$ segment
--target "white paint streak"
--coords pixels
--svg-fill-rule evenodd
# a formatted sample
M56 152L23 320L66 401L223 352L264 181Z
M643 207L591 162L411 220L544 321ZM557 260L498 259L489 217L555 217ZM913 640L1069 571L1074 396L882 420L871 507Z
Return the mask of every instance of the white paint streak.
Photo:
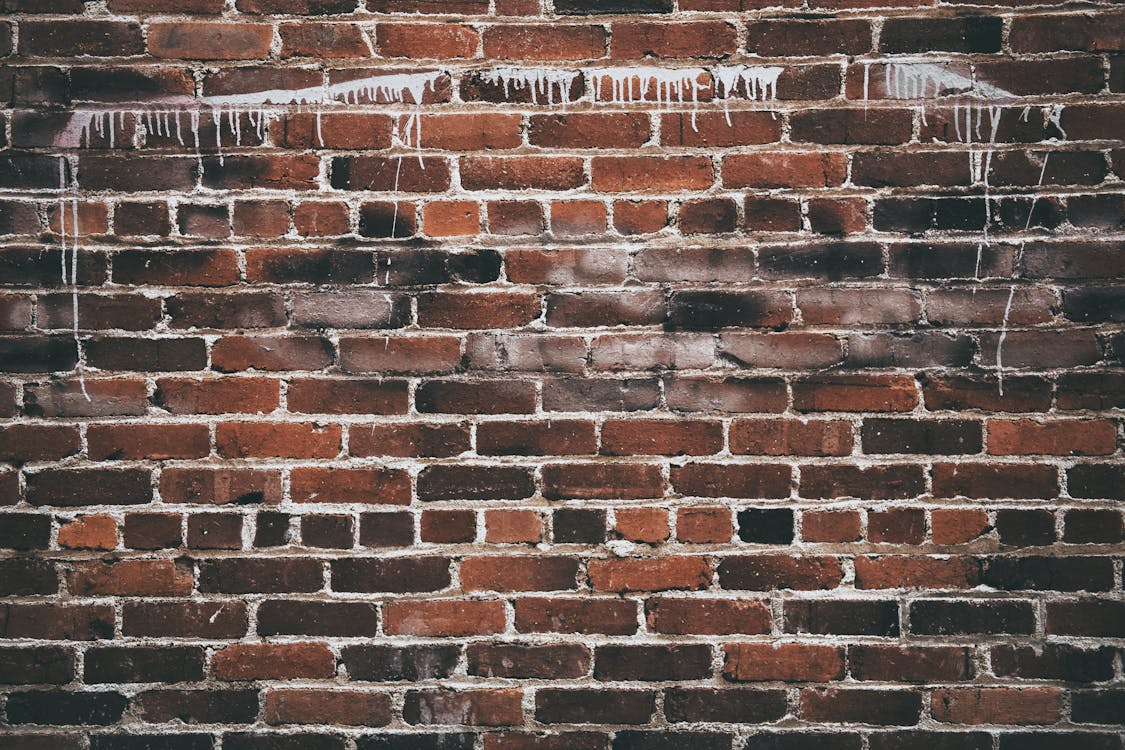
M1004 371L1002 359L1003 347L1007 334L1008 325L1015 292L1015 286L1013 283L1010 288L1002 322L1001 332L997 344L996 363L998 378L998 391L1001 397L1004 393L1003 383L1004 375Z
M746 98L753 100L774 101L776 97L778 80L784 68L776 66L767 66L763 67L738 65L736 66L721 66L713 69L712 73L716 83L717 94L720 87L724 102L724 111L728 126L731 125L729 110L729 100L741 87Z
M83 357L83 350L79 333L79 308L77 280L79 241L79 225L77 183L73 180L67 181L67 165L64 157L59 157L59 223L61 258L61 281L64 286L69 284L71 293L72 335L76 352L76 366L81 392L87 401L91 401L85 383ZM67 209L71 212L71 222L70 229L72 237L69 264L69 280L68 275L67 240ZM73 194L68 200L65 195L68 190Z
M526 90L530 93L533 104L538 105L541 98L549 105L553 105L556 99L556 89L558 101L564 106L572 101L570 92L575 81L582 74L576 71L570 71L546 68L526 68L503 67L481 72L481 80L493 85L502 85L505 98L509 98L512 90Z
M708 72L701 68L675 69L648 67L622 67L600 69L592 73L595 99L601 100L608 84L608 101L617 105L649 101L648 96L649 89L653 89L658 109L667 109L673 102L682 104L690 100L692 107L691 113L693 130L697 129L698 93L706 88L699 83L699 78Z

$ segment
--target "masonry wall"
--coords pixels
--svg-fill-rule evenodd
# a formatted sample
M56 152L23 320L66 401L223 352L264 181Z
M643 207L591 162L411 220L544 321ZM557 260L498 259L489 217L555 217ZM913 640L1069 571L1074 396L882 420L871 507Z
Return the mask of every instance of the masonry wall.
M8 750L1121 750L1125 717L1121 409L1124 404L1125 14L1112 2L852 0L355 0L0 0L0 746Z

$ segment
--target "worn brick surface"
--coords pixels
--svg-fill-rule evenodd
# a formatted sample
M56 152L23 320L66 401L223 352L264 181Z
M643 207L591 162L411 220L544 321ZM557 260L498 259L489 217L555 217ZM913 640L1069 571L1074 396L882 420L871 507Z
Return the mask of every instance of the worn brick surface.
M1125 750L1122 411L1125 399L1125 13L1106 0L0 0L0 748L78 750Z

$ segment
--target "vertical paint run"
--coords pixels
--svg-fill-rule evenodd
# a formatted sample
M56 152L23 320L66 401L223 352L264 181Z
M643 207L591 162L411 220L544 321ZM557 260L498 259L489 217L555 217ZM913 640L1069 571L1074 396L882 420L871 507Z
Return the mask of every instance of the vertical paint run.
M985 82L975 81L941 66L925 63L888 64L885 68L885 96L898 99L924 99L956 94L967 97L968 101L954 103L952 118L957 142L968 145L970 180L982 186L985 208L982 242L978 243L974 279L979 282L983 251L989 244L989 228L992 218L990 195L990 170L1003 110L999 102L1015 99L1015 94ZM1006 340L1017 284L1011 283L1009 288L998 339L995 362L999 395L1004 393L1003 347ZM1046 113L1046 121L1056 127L1065 138L1060 122L1063 105L1052 105ZM1038 195L1036 192L1030 203L1025 230L1029 232ZM1049 152L1044 154L1037 190L1043 185ZM1021 242L1012 273L1018 275L1024 246ZM868 80L865 70L864 99L868 99ZM1025 107L1020 119L1026 120L1030 107ZM926 123L926 107L921 107L922 122ZM980 144L984 147L976 150L972 144Z
M1002 358L1003 354L1003 345L1007 335L1011 309L1015 292L1015 284L1010 286L1008 299L1003 318L1001 332L997 343L996 362L999 385L999 393L1003 396L1003 378L1004 374ZM1046 123L1054 126L1059 132L1064 143L1067 139L1067 135L1061 124L1061 118L1066 106L1058 103L1045 107L1044 114ZM1049 158L1051 151L1045 151L1039 177L1036 186L1037 190L1043 186ZM1028 214L1024 229L1025 233L1029 231L1033 218L1033 213L1038 200L1038 191L1032 198L1028 210ZM1021 241L1015 260L1013 273L1018 273L1021 265L1025 241ZM1026 120L1030 111L1030 107L1026 107L1020 118Z
M524 68L503 67L480 72L480 79L492 85L502 85L505 98L510 97L512 90L529 92L534 106L543 102L552 107L556 100L564 107L571 102L571 90L575 81L582 75L578 72L546 68Z
M84 373L84 355L79 332L79 305L77 283L79 240L78 192L76 180L67 178L68 164L65 157L59 156L59 204L58 208L61 260L61 280L63 287L70 285L72 314L72 332L76 353L76 367L81 391L87 402L91 400L86 388ZM67 215L68 209L71 215L70 226L71 239L69 261L67 251Z
M784 69L776 66L722 66L714 68L712 73L716 83L717 94L723 96L724 112L728 126L731 125L729 106L730 99L741 89L745 97L751 100L772 101L776 100L778 80Z
M708 72L700 68L676 69L635 67L603 68L592 73L595 100L607 100L611 103L619 105L639 102L654 101L660 109L664 110L674 103L681 104L690 101L692 108L692 128L697 129L696 119L699 93L706 88L698 80ZM647 99L650 88L654 92L655 100Z

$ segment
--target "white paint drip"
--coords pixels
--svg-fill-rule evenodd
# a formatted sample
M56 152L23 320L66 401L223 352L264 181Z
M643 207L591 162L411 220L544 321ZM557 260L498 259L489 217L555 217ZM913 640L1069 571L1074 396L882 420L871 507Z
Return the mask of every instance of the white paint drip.
M503 67L481 72L481 80L493 85L502 85L505 98L509 98L513 89L518 91L527 90L530 94L533 104L538 105L542 97L550 107L555 103L557 89L557 99L564 108L571 100L571 88L581 72L544 68L524 68Z
M1047 106L1046 115L1047 123L1052 125L1059 131L1062 136L1062 140L1066 141L1068 138L1066 131L1061 125L1061 118L1065 110L1065 104L1052 104Z
M398 211L399 211L399 200L393 199L393 204L392 224L390 238L393 239L396 235ZM397 159L396 170L393 187L393 194L397 196L399 189L399 183L403 158L401 155ZM421 157L419 157L420 164L422 164ZM389 269L387 273L389 283Z
M84 373L84 358L82 345L79 333L79 307L77 281L79 238L78 195L76 181L67 179L67 166L65 157L59 157L59 223L61 258L61 281L64 286L69 284L71 292L72 334L76 351L76 366L81 392L87 401L92 401L86 389ZM68 279L67 242L66 215L69 207L71 215L71 242ZM71 192L71 196L68 200L65 195L67 191Z
M444 74L440 71L433 72L386 74L364 77L351 81L332 84L327 87L328 99L342 101L346 103L360 103L365 99L370 102L407 103L420 107L427 89L435 90L438 82ZM407 101L406 94L410 95L411 101Z
M897 99L918 99L939 98L944 92L959 93L969 93L978 98L992 101L1014 99L1015 95L1011 92L983 81L978 81L937 64L905 62L907 63L888 63L884 69L884 84L887 97Z
M864 110L866 114L869 97L870 83L870 71L871 63L864 63L863 92Z
M983 249L989 245L989 228L992 216L989 175L997 136L1003 110L1001 106L988 104L962 104L955 103L953 109L953 119L957 140L968 145L970 181L983 184L985 216L982 243L978 243L974 279L979 281ZM988 118L988 136L982 136L981 128L987 114ZM984 150L977 150L972 147L975 142L985 144ZM960 127L962 114L964 113L964 128Z
M198 99L175 98L151 105L132 104L122 109L78 110L73 112L66 126L54 139L57 147L77 147L90 144L90 133L108 134L111 148L115 147L116 130L124 127L124 116L131 113L146 132L165 137L175 137L180 144L184 144L183 119L186 115L197 153L201 150L200 130L202 117L209 116L215 128L215 145L220 164L224 163L223 134L224 120L236 146L241 146L243 114L260 139L264 138L267 125L281 116L281 112L269 108L285 106L315 106L317 140L323 147L322 106L334 103L356 104L366 102L381 102L395 104L411 104L420 109L426 90L435 90L438 82L444 74L440 71L417 73L392 73L361 77L353 81L294 89L275 89L237 94L204 96Z
M1010 313L1015 293L1014 283L1009 290L1009 295L1002 323L1001 333L997 343L996 362L999 394L1003 396L1003 382L1004 372L1002 360L1004 343L1006 339ZM1045 107L1045 114L1046 122L1055 126L1059 131L1065 142L1067 135L1060 122L1065 106L1061 104L1052 104ZM1042 187L1049 158L1051 152L1045 152L1039 177L1036 185L1037 193L1032 196L1024 231L1029 231L1033 218L1033 214L1038 198L1038 189ZM1015 260L1013 273L1019 273L1025 242L1021 242ZM1028 106L1020 117L1026 121L1030 108Z
M1011 92L985 82L975 81L936 65L904 63L887 65L885 71L886 96L899 99L924 98L939 96L945 91L959 91L977 102L954 105L954 125L958 141L970 145L970 172L973 181L983 183L985 203L985 223L982 243L978 244L974 278L980 280L981 255L988 242L988 230L991 218L989 173L1002 110L995 104L978 103L1010 100L1016 97ZM1003 349L1007 336L1017 285L1010 284L996 350L996 364L999 395L1004 395ZM1065 105L1055 104L1045 107L1045 120L1059 131L1064 141L1068 138L1060 123ZM1037 193L1032 196L1024 231L1029 231L1038 197ZM1042 188L1050 152L1044 156L1036 189ZM1024 246L1021 241L1014 263L1013 273L1018 273ZM983 152L974 151L971 146L974 142L988 144ZM988 118L988 136L982 138L982 126L987 112ZM1026 123L1030 110L1030 105L1023 108L1020 119ZM868 96L866 77L863 98ZM922 115L925 123L925 110L923 106Z
M682 104L690 100L692 107L691 115L693 131L697 129L698 94L706 88L699 84L698 78L707 72L701 68L679 69L670 69L650 67L623 67L601 69L592 73L595 99L601 100L608 80L609 87L608 96L610 102L618 105L646 101L649 89L654 89L658 109L667 109L673 102Z
M1002 359L1003 347L1007 334L1008 325L1015 292L1016 288L1014 284L1010 286L1009 293L1003 317L1001 333L997 342L996 363L998 379L998 392L1000 396L1004 396L1004 389L1003 385L1004 375L1004 371Z
M151 104L132 104L120 109L75 110L55 141L57 147L90 146L92 133L109 139L111 148L115 148L117 132L124 129L126 115L131 114L146 133L172 138L184 145L185 116L198 159L202 148L200 133L203 117L209 117L215 129L215 147L220 164L225 163L223 128L228 128L235 146L242 146L242 119L244 115L260 141L264 139L268 124L282 116L279 106L314 107L316 139L323 146L323 105L372 103L412 104L416 107L407 124L411 132L403 136L408 145L420 146L421 106L426 92L435 90L444 72L378 74L327 85L206 96L196 99L178 97ZM701 68L678 69L621 67L590 71L598 99L608 78L610 102L618 104L648 101L649 89L655 90L655 102L661 109L675 103L692 105L692 124L695 129L699 92L707 88L698 81L707 71ZM571 88L583 72L551 69L502 67L481 73L483 80L504 86L505 97L513 90L529 90L533 104L572 103ZM782 67L733 65L712 68L717 93L724 97L724 110L729 125L729 100L741 89L749 100L775 101Z
M728 126L731 125L729 106L730 99L741 87L746 98L753 100L774 101L776 97L778 80L784 68L776 66L751 66L737 65L716 67L712 71L718 94L720 88L724 101L724 112Z

